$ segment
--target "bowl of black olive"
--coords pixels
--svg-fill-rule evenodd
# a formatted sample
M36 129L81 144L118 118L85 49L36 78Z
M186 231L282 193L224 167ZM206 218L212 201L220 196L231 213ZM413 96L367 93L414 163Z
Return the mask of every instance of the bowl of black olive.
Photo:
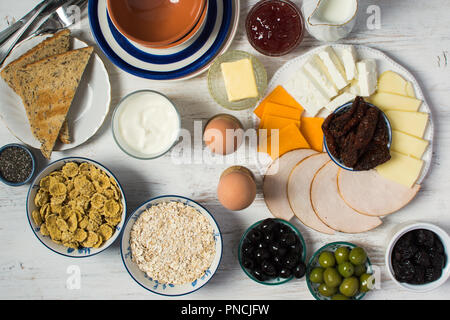
M9 186L15 187L22 186L30 182L35 173L36 167L36 161L34 156L30 149L23 145L14 143L6 145L0 148L0 181Z
M279 285L287 282L295 278L301 278L305 275L306 269L305 261L306 255L306 247L305 242L301 234L295 226L285 220L279 219L269 218L257 222L248 228L243 235L239 244L238 253L238 257L241 267L248 277L257 282L266 285Z
M419 222L412 222L406 224L400 225L388 245L385 258L388 271L392 279L401 287L410 291L417 292L427 292L437 288L447 281L450 275L450 266L448 260L448 255L450 244L450 237L443 229L431 223Z

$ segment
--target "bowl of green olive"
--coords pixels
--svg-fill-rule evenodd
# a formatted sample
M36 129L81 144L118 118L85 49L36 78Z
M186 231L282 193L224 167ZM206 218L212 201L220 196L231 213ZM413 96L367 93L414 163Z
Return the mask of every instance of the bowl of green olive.
M375 284L375 280L371 263L365 250L357 245L347 242L334 242L326 245L316 251L309 261L306 272L307 285L309 290L316 300L361 300L367 292L374 288Z

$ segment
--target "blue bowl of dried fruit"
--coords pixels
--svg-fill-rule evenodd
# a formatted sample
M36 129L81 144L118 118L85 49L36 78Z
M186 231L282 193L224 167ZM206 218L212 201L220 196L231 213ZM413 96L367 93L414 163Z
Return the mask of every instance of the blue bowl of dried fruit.
M0 180L7 185L15 187L24 185L30 182L35 173L36 167L36 161L34 155L26 146L18 144L9 144L0 148Z
M392 143L392 128L389 119L381 109L363 100L359 100L365 104L368 110L372 109L375 113L379 115L377 120L372 122L374 131L371 135L371 141L366 144L364 154L369 154L369 149L372 154L364 159L364 155L357 153L359 158L352 159L351 154L353 150L348 148L349 145L356 145L356 142L349 143L350 139L350 132L354 133L355 141L358 139L358 130L363 127L360 124L364 121L360 121L353 125L353 129L348 131L345 137L339 137L339 139L332 137L331 129L327 129L323 127L324 133L324 144L326 152L334 163L343 169L351 171L359 171L372 169L390 159L390 155L389 151ZM324 126L334 121L340 116L350 111L356 102L356 101L347 103L336 109L324 122ZM334 144L327 140L327 136L334 139ZM370 121L365 119L367 127L370 127ZM364 138L365 132L360 135ZM350 162L354 163L351 165L347 164ZM348 124L353 119L349 119ZM339 127L338 123L335 127ZM365 128L370 131L370 128ZM372 161L379 161L375 163Z

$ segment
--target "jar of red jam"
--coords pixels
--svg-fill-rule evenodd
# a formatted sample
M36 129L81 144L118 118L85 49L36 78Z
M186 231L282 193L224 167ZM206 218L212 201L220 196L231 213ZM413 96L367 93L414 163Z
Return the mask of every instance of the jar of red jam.
M255 5L248 14L246 21L246 26L247 36L250 43L256 50L265 55L272 56L282 56L294 50L300 43L303 39L305 26L303 17L301 12L295 4L287 0L262 0Z

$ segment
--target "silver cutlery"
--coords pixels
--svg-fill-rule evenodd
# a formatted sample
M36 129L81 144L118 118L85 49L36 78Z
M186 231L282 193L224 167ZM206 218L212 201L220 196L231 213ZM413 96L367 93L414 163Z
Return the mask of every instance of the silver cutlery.
M50 4L54 2L54 0L48 0L40 3L37 7L30 19L20 28L16 35L3 45L3 46L0 50L0 67L6 58L22 36L30 27L35 21L38 17Z
M0 46L10 39L18 30L32 19L35 14L41 7L44 3L49 2L48 6L43 10L39 16L42 16L50 12L55 9L55 5L52 4L56 1L54 0L46 0L41 2L29 12L19 20L5 29L0 32ZM55 2L59 5L63 2L69 1L67 0L60 0Z
M60 30L68 27L75 23L76 21L75 17L73 17L72 7L76 6L80 9L80 13L85 5L87 4L87 0L68 0L65 4L61 6L40 24L37 28L28 38L43 34L50 33L54 33Z

